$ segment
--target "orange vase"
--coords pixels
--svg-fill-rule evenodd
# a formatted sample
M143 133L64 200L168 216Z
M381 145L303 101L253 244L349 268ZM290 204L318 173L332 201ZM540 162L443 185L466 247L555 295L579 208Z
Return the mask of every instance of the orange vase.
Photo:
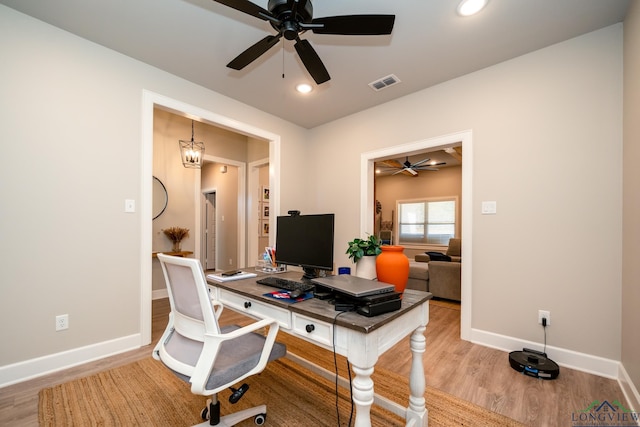
M376 259L377 280L383 282L389 283L394 285L397 292L404 292L408 280L409 272L409 260L403 252L405 247L396 245L381 245L382 252Z

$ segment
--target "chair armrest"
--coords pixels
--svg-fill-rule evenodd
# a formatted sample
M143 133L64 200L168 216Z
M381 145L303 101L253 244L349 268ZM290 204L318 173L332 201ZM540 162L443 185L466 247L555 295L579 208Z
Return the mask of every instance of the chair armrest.
M260 372L265 368L275 342L275 339L279 330L279 324L274 319L263 319L243 327L224 334L206 334L202 351L191 377L191 391L196 394L204 395L208 395L216 393L242 380L247 377ZM223 342L232 340L264 328L268 328L268 332L261 352L259 360L255 367L241 377L234 379L232 383L222 386L215 390L206 390L206 385L216 360L218 351Z
M224 308L223 304L217 300L211 298L211 304L214 310L214 315L217 321L220 317Z

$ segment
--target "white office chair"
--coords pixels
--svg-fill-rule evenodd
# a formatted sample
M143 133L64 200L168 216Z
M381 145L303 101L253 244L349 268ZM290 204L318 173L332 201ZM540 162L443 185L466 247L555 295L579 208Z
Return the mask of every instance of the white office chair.
M190 383L192 393L205 396L211 396L201 414L206 421L200 425L231 426L252 416L257 425L264 424L266 416L266 404L221 417L217 394L228 387L233 391L230 400L234 404L249 387L245 384L237 389L231 387L245 378L263 371L267 363L286 354L286 347L275 340L279 327L275 320L264 319L241 328L237 326L219 327L218 320L223 308L221 303L211 300L203 270L197 259L158 254L167 286L171 309L167 328L153 351L153 357L160 361L182 379ZM266 337L255 331L263 328L269 328Z

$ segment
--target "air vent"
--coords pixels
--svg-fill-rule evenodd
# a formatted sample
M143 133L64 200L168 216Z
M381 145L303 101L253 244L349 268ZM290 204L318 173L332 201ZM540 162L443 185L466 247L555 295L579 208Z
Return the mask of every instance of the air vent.
M378 91L386 88L401 82L396 75L391 74L387 76L373 82L369 83L369 85L373 90Z

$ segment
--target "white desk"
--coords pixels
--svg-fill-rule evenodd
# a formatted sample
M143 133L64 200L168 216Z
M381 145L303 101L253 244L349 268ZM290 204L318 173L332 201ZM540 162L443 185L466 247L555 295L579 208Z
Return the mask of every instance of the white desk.
M346 357L352 366L355 377L352 382L354 404L356 408L355 427L367 427L371 425L370 409L373 402L405 418L407 426L428 426L428 413L425 407L425 379L422 356L425 350L424 332L428 322L430 293L411 290L404 291L402 309L374 317L365 317L354 312L344 313L334 320L337 313L327 301L313 299L291 304L263 296L271 288L255 283L256 278L241 280L221 283L208 279L213 298L222 302L224 306L255 318L269 317L278 321L281 330L319 346L332 351L335 337L335 349L337 353ZM405 408L374 393L374 384L371 376L379 356L396 344L409 334L412 357L412 363L409 381L410 389L409 406ZM330 377L331 373L295 355L289 356L322 375ZM288 272L277 276L298 280L302 273ZM259 273L258 277L267 275Z

